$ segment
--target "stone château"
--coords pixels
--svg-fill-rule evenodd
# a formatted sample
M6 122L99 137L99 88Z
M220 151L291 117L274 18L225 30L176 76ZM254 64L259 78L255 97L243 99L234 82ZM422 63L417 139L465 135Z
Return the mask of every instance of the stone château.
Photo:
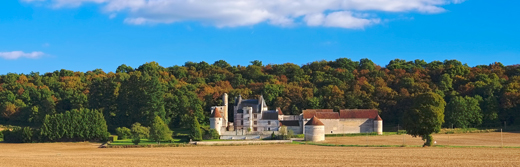
M230 121L228 115L228 95L224 93L222 106L211 106L210 128L215 129L222 136L231 136L232 139L241 138L232 136L257 135L267 135L282 130L281 127L285 127L297 134L312 133L313 137L317 142L325 139L317 137L315 133L322 134L336 134L359 133L365 133L376 132L379 134L383 134L383 121L379 115L378 110L372 109L346 109L335 112L331 109L309 109L303 110L301 115L284 115L280 108L273 110L269 110L262 95L257 99L243 99L240 95L235 98L235 102L233 108L233 121ZM313 124L312 120L317 120ZM314 129L320 129L319 132ZM311 125L310 128L305 126ZM313 125L315 124L323 124L321 125Z

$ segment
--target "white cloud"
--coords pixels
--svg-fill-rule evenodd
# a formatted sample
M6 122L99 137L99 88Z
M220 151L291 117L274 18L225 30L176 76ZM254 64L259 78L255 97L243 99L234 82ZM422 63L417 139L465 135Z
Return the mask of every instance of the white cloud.
M11 52L0 52L0 58L11 60L17 59L20 58L28 58L35 59L40 57L44 55L46 55L42 52L36 52L26 53L22 51L13 51Z
M381 18L379 18L373 13L380 12L403 12L436 13L445 12L443 5L461 3L465 0L21 0L28 3L42 3L46 3L55 8L70 7L77 7L87 3L93 3L102 6L103 11L110 15L121 13L126 15L125 22L129 24L141 24L172 23L186 21L195 21L219 27L230 27L254 25L265 22L275 25L286 26L297 24L303 19L304 23L310 26L319 26L349 28L362 28L374 24L380 23Z

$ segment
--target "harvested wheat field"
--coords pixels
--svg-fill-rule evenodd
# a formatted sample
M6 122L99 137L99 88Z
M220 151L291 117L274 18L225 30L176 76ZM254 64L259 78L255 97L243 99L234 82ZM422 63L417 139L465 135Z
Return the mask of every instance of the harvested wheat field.
M51 143L49 144L0 144L0 166L14 167L19 166L36 166L40 167L51 166L55 167L66 166L169 166L514 166L520 164L520 149L510 148L402 148L366 148L344 147L332 147L288 144L282 145L258 145L236 146L207 146L171 148L143 148L121 149L103 149L97 148L98 144L86 143Z
M502 146L502 139L504 146L516 147L520 147L520 133L503 133L501 138L501 132L495 132L491 133L474 133L452 134L433 134L434 139L438 145L463 146L493 146L498 147ZM325 143L337 144L352 145L403 145L403 141L405 145L421 145L425 142L420 139L420 137L414 138L409 135L392 135L388 136L371 136L341 137L327 137Z

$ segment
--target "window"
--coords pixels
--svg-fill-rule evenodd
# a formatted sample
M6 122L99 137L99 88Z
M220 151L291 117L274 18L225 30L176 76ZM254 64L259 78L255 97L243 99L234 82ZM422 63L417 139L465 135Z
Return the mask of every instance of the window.
M257 121L254 121L254 125L257 125Z
M257 119L257 114L254 114L254 119Z
M254 126L253 131L257 131L257 127L255 127Z
M268 131L271 131L270 127L269 129L268 127Z
M244 125L243 120L241 120L241 125Z
M271 125L271 121L268 121L268 125Z

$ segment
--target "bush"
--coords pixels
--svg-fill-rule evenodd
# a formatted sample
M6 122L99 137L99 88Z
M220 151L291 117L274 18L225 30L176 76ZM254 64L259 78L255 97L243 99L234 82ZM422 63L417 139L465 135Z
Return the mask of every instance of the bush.
M29 143L33 142L33 135L34 133L32 129L28 127L23 127L25 128L15 128L11 131L7 130L5 130L1 133L4 135L4 142L9 143Z
M135 143L133 144L137 145L141 142L141 138L148 138L150 132L148 127L144 127L139 123L137 122L133 124L131 129L132 143Z
M202 132L203 134L202 138L205 140L220 139L220 135L218 133L215 129L211 129L208 127L201 127Z
M116 129L116 133L119 139L122 140L127 139L131 137L132 137L132 132L129 128L125 127L119 127Z
M0 139L3 140L4 136L3 135L3 131L0 131Z
M402 134L406 134L407 133L406 130L400 130L396 133L399 135Z
M111 142L113 142L118 140L118 136L116 135L112 135L114 136L110 136L112 137Z
M138 145L141 141L140 137L136 136L134 136L133 140L132 138L132 143L134 143L134 145Z
M206 132L205 133L204 138L205 140L214 139L220 139L220 135L218 134L217 130L213 129L208 129L204 131Z
M137 122L133 124L131 130L132 138L137 138L135 137L144 138L148 138L150 132L148 127L141 126L141 124Z

